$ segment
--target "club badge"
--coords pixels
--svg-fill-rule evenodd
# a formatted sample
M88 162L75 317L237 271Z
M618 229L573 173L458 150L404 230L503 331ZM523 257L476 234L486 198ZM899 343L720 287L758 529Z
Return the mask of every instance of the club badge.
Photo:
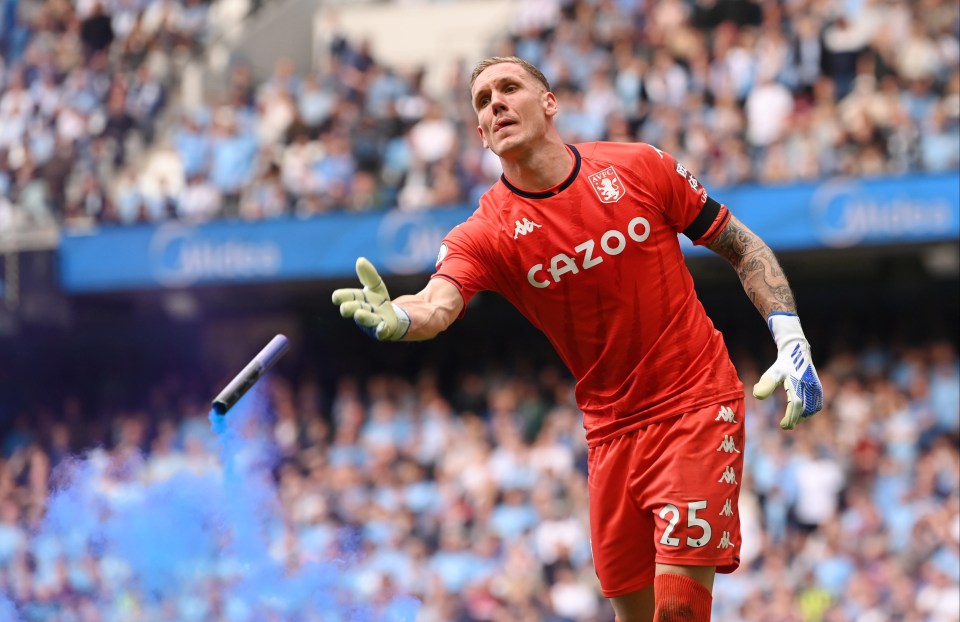
M615 170L612 166L589 176L589 179L600 200L605 203L614 203L618 201L626 194L626 190L623 184L619 178Z

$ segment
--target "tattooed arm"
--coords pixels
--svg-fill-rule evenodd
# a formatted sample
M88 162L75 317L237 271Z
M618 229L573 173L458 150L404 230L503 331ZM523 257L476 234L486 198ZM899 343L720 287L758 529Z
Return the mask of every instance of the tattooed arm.
M793 429L799 421L818 412L823 407L823 389L813 365L810 347L804 335L797 316L794 297L785 275L770 247L731 214L730 220L718 236L708 247L728 260L736 271L749 298L766 320L778 348L778 359L761 377L753 389L754 396L762 400L768 397L781 385L787 393L787 409L779 425L786 430Z
M736 271L749 298L764 318L775 312L797 313L794 297L786 277L773 252L765 242L735 217L731 215L729 222L708 248L729 261Z

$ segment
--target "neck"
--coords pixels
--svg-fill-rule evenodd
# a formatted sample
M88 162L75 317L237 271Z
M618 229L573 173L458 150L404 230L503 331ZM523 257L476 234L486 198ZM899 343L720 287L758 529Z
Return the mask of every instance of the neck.
M500 158L505 177L513 185L526 191L535 192L545 191L563 182L571 171L575 159L558 135L517 156L502 154Z

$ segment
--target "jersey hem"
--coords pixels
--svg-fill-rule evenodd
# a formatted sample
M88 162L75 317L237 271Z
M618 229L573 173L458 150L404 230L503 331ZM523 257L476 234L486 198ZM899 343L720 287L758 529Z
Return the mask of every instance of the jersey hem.
M614 440L619 437L652 424L659 423L674 418L684 416L688 411L696 410L731 399L743 399L744 395L742 390L717 395L707 400L697 402L683 406L681 410L645 418L606 434L596 439L587 438L587 447L592 448Z
M715 567L718 574L729 574L735 571L740 565L740 559L738 555L734 554L723 555L715 559L711 559L700 557L666 556L657 554L655 557L655 563L683 566L702 567Z
M635 582L630 583L628 586L610 590L603 589L601 585L601 591L604 598L614 598L624 596L641 590L653 585L655 577L655 571L651 570Z

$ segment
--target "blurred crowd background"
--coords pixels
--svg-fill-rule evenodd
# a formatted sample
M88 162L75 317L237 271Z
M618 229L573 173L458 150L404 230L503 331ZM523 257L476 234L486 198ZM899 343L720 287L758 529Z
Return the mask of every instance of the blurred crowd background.
M587 524L586 449L571 380L561 368L472 359L446 373L457 377L452 389L443 390L430 363L406 377L392 372L341 376L329 393L310 371L268 378L262 415L250 419L243 432L253 448L273 457L279 505L270 523L270 556L289 569L311 562L344 560L345 585L362 602L383 603L402 593L423 600L417 622L612 622L612 610L602 599L592 567ZM718 578L714 599L715 620L752 622L948 622L960 617L960 363L954 343L940 340L909 345L839 349L818 364L826 395L825 411L789 434L778 428L784 401L758 402L748 395L746 469L740 506L744 544L740 571ZM0 464L0 589L21 606L27 620L233 620L222 573L214 573L158 600L145 593L126 561L99 554L92 539L78 547L34 537L52 494L47 482L52 471L94 447L95 484L118 502L185 471L216 479L222 468L208 416L209 388L186 376L173 374L153 384L137 407L91 409L75 394L55 405L26 407L4 436ZM741 358L737 363L749 387L767 362ZM327 620L306 609L295 620Z
M334 20L312 69L298 72L290 58L279 58L271 75L259 75L239 56L225 68L227 87L218 93L208 88L200 102L183 102L180 72L190 58L202 57L218 18L204 0L5 0L0 25L0 228L50 222L80 227L95 223L303 216L334 210L426 209L473 202L499 175L498 161L480 148L466 87L474 59L460 61L439 89L425 89L424 67L398 66L374 55L370 41L338 34ZM756 182L778 183L837 175L874 176L907 172L956 170L960 165L960 8L949 0L750 1L746 0L527 0L488 48L490 54L517 54L542 67L561 103L557 123L568 142L602 140L649 142L676 155L710 187Z
M337 211L425 210L472 204L500 175L498 161L480 147L466 87L474 60L459 60L439 88L428 88L424 70L377 57L370 42L331 29L309 72L283 57L263 76L239 56L226 64L223 89L205 89L199 101L183 98L183 68L209 55L223 16L205 0L1 0L0 5L0 235L50 226L59 231L159 222L306 217ZM288 569L339 559L353 598L375 606L405 594L423 601L416 622L612 622L612 611L600 595L590 556L586 509L586 448L570 377L556 362L529 365L530 338L489 325L487 333L458 333L457 356L424 357L405 367L387 345L369 351L337 333L349 361L316 347L281 366L263 382L265 403L243 432L246 450L268 463L279 502L270 523L270 557ZM542 67L561 103L557 122L567 141L645 141L672 152L710 188L960 170L960 6L949 0L523 0L516 15L488 45L488 54L519 54ZM960 369L953 293L920 284L921 297L889 307L883 288L902 299L906 270L899 277L873 276L870 300L833 282L829 292L805 273L800 304L826 394L825 411L790 434L778 430L782 399L759 403L747 394L747 453L741 512L744 540L742 568L717 580L713 613L719 622L960 622ZM122 500L185 472L222 478L224 467L208 417L209 398L229 379L164 359L168 349L194 347L166 322L146 323L120 336L113 332L125 314L119 295L99 299L105 320L55 329L28 327L0 347L0 622L12 602L26 622L216 621L241 619L224 577L214 570L174 596L145 594L129 561L104 555L93 539L72 547L37 536L59 484L55 473L85 458L97 488ZM750 316L728 341L747 388L770 362L773 346L736 348L740 334L766 339L761 318ZM97 354L111 340L130 340L123 358ZM26 390L9 354L39 373ZM321 611L303 611L280 622L332 621ZM255 320L264 326L280 317L283 297ZM493 341L509 347L506 356L483 355ZM414 11L426 1L394 0ZM876 261L896 269L897 253Z

